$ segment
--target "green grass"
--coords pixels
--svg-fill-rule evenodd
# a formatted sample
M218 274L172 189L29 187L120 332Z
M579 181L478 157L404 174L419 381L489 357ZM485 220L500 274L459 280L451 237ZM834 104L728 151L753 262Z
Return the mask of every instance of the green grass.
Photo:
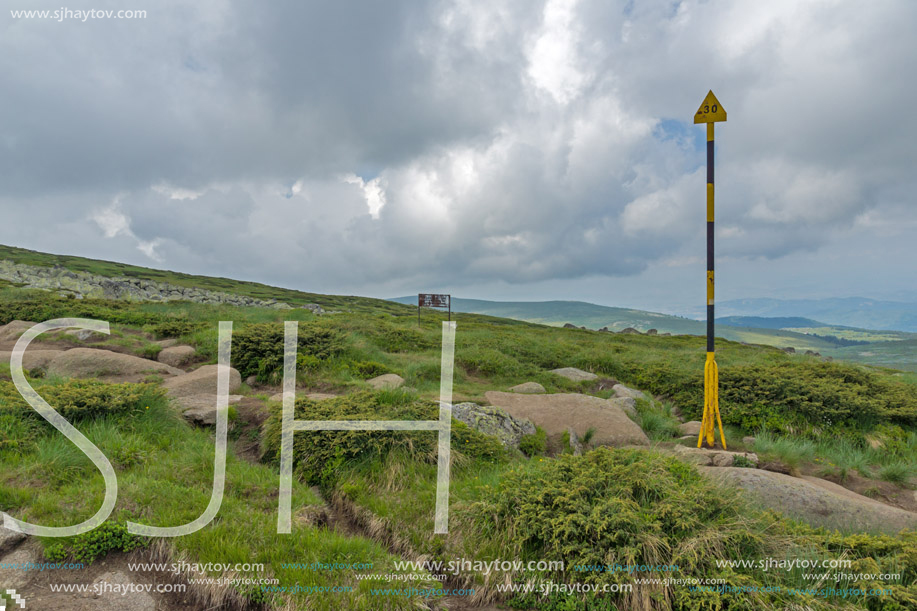
M165 540L174 553L200 563L264 562L270 576L277 577L282 585L325 586L352 585L352 593L327 595L292 594L288 600L298 608L329 609L378 609L379 599L369 594L369 588L380 583L356 581L349 572L334 573L283 568L281 564L297 562L370 562L381 572L392 569L392 557L380 544L361 537L346 536L296 522L297 513L321 502L306 486L296 483L293 492L294 535L276 535L278 472L266 465L248 464L229 455L224 499L216 521L194 534ZM208 504L213 476L214 447L211 432L188 427L161 396L123 412L75 422L76 426L111 459L118 476L120 496L109 523L120 524L127 520L158 526L174 526L194 520ZM0 509L28 522L51 526L74 524L94 515L105 493L102 478L83 453L47 425L25 417L6 421L5 439L19 440L15 448L0 445ZM80 555L84 538L44 539L51 556ZM411 598L384 602L397 609L415 605ZM55 383L36 384L48 390ZM281 595L271 595L279 605Z

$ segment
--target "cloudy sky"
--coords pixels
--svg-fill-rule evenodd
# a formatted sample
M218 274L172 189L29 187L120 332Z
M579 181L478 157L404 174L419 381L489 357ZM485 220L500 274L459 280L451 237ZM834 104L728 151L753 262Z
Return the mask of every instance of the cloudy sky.
M65 3L70 10L146 10L146 19L15 18L10 11L62 8L39 0L1 0L0 34L0 243L189 272L249 279L311 291L388 297L430 290L490 299L577 299L670 312L704 303L705 131L692 123L693 113L711 87L730 117L717 126L717 298L854 296L916 300L915 242L917 43L917 1L617 2L609 0L287 1L220 0Z

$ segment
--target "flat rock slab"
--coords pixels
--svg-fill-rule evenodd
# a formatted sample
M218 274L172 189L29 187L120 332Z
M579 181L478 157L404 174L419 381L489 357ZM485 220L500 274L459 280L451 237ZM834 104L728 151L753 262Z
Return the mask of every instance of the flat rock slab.
M217 394L217 383L218 365L205 365L189 373L178 371L182 374L164 381L163 386L169 395L174 398L198 395ZM240 388L242 382L240 373L235 368L229 367L229 385L228 392L232 393Z
M552 373L576 382L596 379L598 376L592 373L584 371L580 369L571 367L567 367L551 370Z
M45 367L56 357L62 354L63 350L50 350L46 349L32 350L30 346L23 354L23 367L28 370ZM12 351L0 351L0 363L6 364L10 364Z
M528 419L545 430L548 435L559 438L568 428L572 428L581 440L589 429L594 427L595 431L590 444L617 447L628 445L649 445L649 440L637 424L628 417L622 409L608 401L597 397L573 393L567 393L536 395L527 395L494 391L488 391L485 395L489 403L502 408L511 416Z
M396 374L384 374L365 381L372 387L377 390L388 388L391 389L401 387L404 383L404 379L400 376Z
M522 394L542 394L546 392L545 388L540 384L536 382L527 382L511 387L509 391Z
M80 378L140 374L157 374L180 375L183 371L165 364L131 355L118 353L106 350L87 348L76 348L62 352L51 360L48 366L48 374Z
M157 361L177 368L180 367L192 359L195 355L196 351L193 347L185 345L177 345L164 348L160 351L157 357Z
M731 452L724 450L720 450L705 448L688 447L681 445L675 445L672 451L682 459L700 466L733 467L736 457L740 456L750 464L757 467L759 460L755 453L747 452Z
M814 526L871 532L878 531L893 534L905 528L914 529L917 525L917 514L881 503L823 480L814 483L808 478L798 478L765 470L730 467L698 467L699 471L712 479L737 485L762 506L808 523Z

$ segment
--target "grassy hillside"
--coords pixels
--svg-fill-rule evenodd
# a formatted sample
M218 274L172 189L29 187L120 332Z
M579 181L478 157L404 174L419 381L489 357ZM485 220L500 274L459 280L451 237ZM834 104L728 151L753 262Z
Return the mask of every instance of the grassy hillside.
M905 531L897 536L824 531L767 512L703 478L694 467L659 451L679 443L675 409L689 419L699 418L703 401L704 338L690 335L665 337L567 329L478 314L456 313L454 400L486 403L485 392L536 380L550 392L577 392L608 398L616 380L654 395L638 402L633 419L657 445L643 450L594 449L573 457L567 447L548 448L537 433L525 439L521 453L454 420L449 535L432 536L436 473L435 434L428 432L302 432L295 434L294 536L275 535L279 405L269 397L280 390L284 320L299 320L296 411L299 419L434 419L440 384L441 313L426 311L419 325L413 308L369 299L338 297L340 313L317 316L310 311L181 303L145 303L66 299L51 293L0 286L0 323L74 316L108 320L113 336L102 340L60 336L43 340L50 345L107 346L149 358L158 355L157 339L173 338L196 349L196 363L215 363L218 321L233 320L232 365L253 382L238 389L244 401L230 411L232 451L227 468L227 497L216 522L191 536L155 541L125 536L126 519L164 526L192 520L206 507L213 462L212 432L182 421L151 375L143 385L57 378L39 367L29 372L31 382L113 460L121 485L112 525L95 535L44 542L48 559L102 559L109 553L150 545L199 563L263 562L282 587L351 587L337 594L240 587L233 592L252 609L421 609L437 604L419 588L472 587L474 598L451 600L451 605L507 600L517 609L688 611L775 609L909 609L917 605L917 534ZM720 405L730 447L743 447L746 434L759 438L749 449L792 470L816 469L841 481L855 472L874 487L913 485L917 480L917 377L725 340L719 343ZM45 524L74 523L94 513L105 488L96 469L18 398L6 364L0 364L0 511ZM715 561L772 558L838 559L852 559L851 573L897 573L897 577L881 581L830 580L831 588L883 587L882 597L861 594L839 597L789 591L812 586L799 571L723 568ZM432 582L426 568L410 584L382 580L402 558L449 562L458 559L560 561L564 567L488 574L478 567L459 570L445 583ZM630 572L582 570L599 565L667 564L679 564L679 579L718 579L731 589L638 583ZM593 595L502 591L503 586L544 583L634 586L632 590ZM355 571L320 572L289 563L372 562L373 579L361 579ZM372 391L366 380L387 372L404 377L403 389ZM575 383L550 372L557 367L576 367L596 373L600 379ZM309 391L340 395L320 401L302 396ZM392 596L388 589L407 585L419 590ZM778 331L745 328L747 334ZM345 528L331 523L347 515Z
M318 294L270 286L254 282L195 275L72 256L43 253L15 247L0 245L0 258L23 264L50 267L57 265L76 271L81 271L106 276L123 276L170 283L182 287L199 288L248 296L259 299L275 299L295 306L310 303L317 303L326 309L337 310L384 312L404 312L408 310L389 301L356 296L338 296Z
M453 311L483 314L555 326L569 323L591 329L607 328L615 332L630 327L643 332L654 328L660 333L702 336L706 334L706 323L681 317L632 309L610 307L575 301L507 302L453 298ZM726 317L717 321L716 336L731 341L767 345L782 348L791 347L798 351L812 351L830 355L835 358L845 358L851 351L844 352L835 350L849 343L895 341L913 338L915 334L893 331L880 331L827 325L814 320L797 317L770 318L762 317ZM907 351L907 344L897 347L900 358L895 361L908 369L917 367L917 353ZM855 359L859 362L886 365L886 361L879 359L873 361L869 355ZM404 304L416 304L416 297L400 297L392 300Z

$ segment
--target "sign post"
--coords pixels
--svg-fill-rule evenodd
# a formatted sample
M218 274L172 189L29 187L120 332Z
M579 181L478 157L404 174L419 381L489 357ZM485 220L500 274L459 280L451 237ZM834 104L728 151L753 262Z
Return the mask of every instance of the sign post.
M706 359L704 373L704 407L701 431L699 435L697 447L700 448L706 438L708 446L713 447L715 443L715 424L718 425L722 447L727 449L718 404L718 372L715 357L714 329L715 325L714 312L714 122L727 121L727 114L710 89L694 117L694 124L707 123L707 188L706 192L707 212L707 278L706 282L707 304L707 338Z
M422 307L445 309L448 309L448 319L451 323L451 295L445 294L418 294L418 326L420 323L420 313Z

